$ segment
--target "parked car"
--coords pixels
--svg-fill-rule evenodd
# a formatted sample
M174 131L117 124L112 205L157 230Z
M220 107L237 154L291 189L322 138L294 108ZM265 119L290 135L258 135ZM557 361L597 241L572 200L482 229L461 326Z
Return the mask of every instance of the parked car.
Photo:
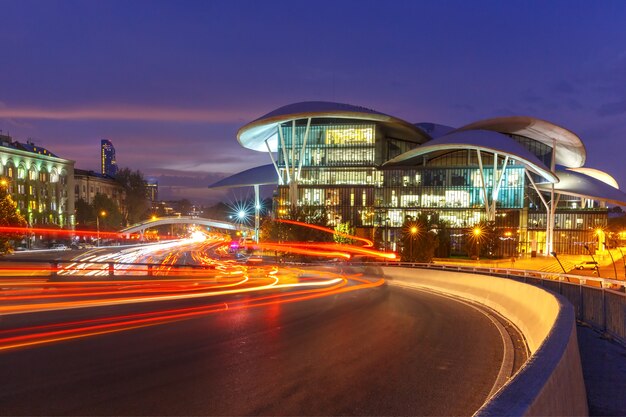
M575 268L579 270L587 269L590 270L594 270L598 268L598 263L594 261L585 261L575 265Z

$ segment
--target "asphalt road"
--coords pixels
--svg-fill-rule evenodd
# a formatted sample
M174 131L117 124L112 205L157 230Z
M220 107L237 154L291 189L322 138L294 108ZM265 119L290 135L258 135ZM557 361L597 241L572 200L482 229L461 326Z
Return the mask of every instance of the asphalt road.
M466 305L426 293L384 286L310 301L236 311L151 327L0 353L0 413L4 415L470 415L483 403L496 378L503 353L502 341L498 331L487 317Z

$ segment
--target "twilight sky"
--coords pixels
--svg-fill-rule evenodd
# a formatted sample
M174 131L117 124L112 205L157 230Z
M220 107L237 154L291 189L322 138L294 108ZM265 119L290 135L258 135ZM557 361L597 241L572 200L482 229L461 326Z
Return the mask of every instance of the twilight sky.
M62 157L75 160L77 168L99 170L99 139L109 138L116 146L118 165L139 170L159 180L162 199L189 198L201 204L233 199L232 193L211 192L205 187L224 176L271 161L266 154L243 149L235 140L238 127L284 104L314 100L333 101L365 106L415 123L426 121L458 126L483 118L508 115L527 115L545 119L576 132L587 146L587 166L607 171L626 189L626 1L431 1L216 1L106 1L0 0L0 130L23 142L28 138Z

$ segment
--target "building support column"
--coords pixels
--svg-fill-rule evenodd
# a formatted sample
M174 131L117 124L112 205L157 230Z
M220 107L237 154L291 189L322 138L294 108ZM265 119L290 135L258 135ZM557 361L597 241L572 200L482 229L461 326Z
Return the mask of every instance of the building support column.
M260 217L260 196L259 185L255 183L254 187L255 201L255 228L254 232L255 238L254 238L257 243L259 242Z
M495 222L496 210L496 203L499 199L499 193L501 189L502 179L503 181L504 174L508 165L509 156L505 156L505 157L501 171L497 172L497 152L494 156L494 186L492 190L492 209L491 220ZM498 173L497 183L496 180L495 173Z
M268 151L269 156L276 171L278 178L279 185L283 185L284 181L280 173L280 171L274 158L272 154L272 152L267 139L264 141Z
M291 183L291 179L289 169L289 163L288 156L285 145L284 137L282 131L281 125L278 125L278 132L281 145L283 152L283 156L285 163L285 168L287 176L287 183Z
M481 181L484 202L486 214L488 221L490 218L491 210L490 205L488 200L488 196L483 169L482 157L481 156L481 151L477 148L477 154L479 166L479 170Z
M540 198L546 209L546 249L548 246L547 247L548 236L550 232L549 220L551 211L551 205L552 201L551 200L550 205L545 199L538 188L537 189L536 185L529 172L525 169L525 172L532 186Z
M296 179L299 181L301 177L301 171L303 162L305 155L305 151L309 133L310 130L311 118L307 118L307 124L303 139L303 142L300 154Z
M549 237L547 235L546 250L549 255L553 250L554 233L555 219L555 214L557 203L555 200L555 190L554 183L552 183L550 193L551 196L550 201L551 206L549 212L548 224L549 228ZM556 173L556 156L557 144L556 139L553 139L552 155L551 160L551 166L550 168L552 173Z

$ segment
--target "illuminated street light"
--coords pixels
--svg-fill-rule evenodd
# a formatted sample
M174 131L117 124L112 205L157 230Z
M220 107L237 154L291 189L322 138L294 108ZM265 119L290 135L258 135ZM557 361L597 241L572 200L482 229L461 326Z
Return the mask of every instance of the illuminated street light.
M99 247L100 245L100 231L99 220L100 216L105 217L106 217L107 213L107 212L103 210L98 213L96 218L97 228L97 245L95 246Z
M243 220L247 215L246 211L242 210L239 210L237 214L238 219Z
M479 260L480 256L480 237L482 233L482 228L479 226L475 226L472 231L477 247L477 260Z
M418 231L418 230L417 226L413 225L414 226L411 226L409 230L411 235L410 240L410 260L412 261L414 260L413 247L413 241Z
M595 270L597 274L598 277L600 277L599 270L599 264L596 262L594 257L588 245L585 244L584 247L589 253L592 258L592 259L596 266L595 265Z

